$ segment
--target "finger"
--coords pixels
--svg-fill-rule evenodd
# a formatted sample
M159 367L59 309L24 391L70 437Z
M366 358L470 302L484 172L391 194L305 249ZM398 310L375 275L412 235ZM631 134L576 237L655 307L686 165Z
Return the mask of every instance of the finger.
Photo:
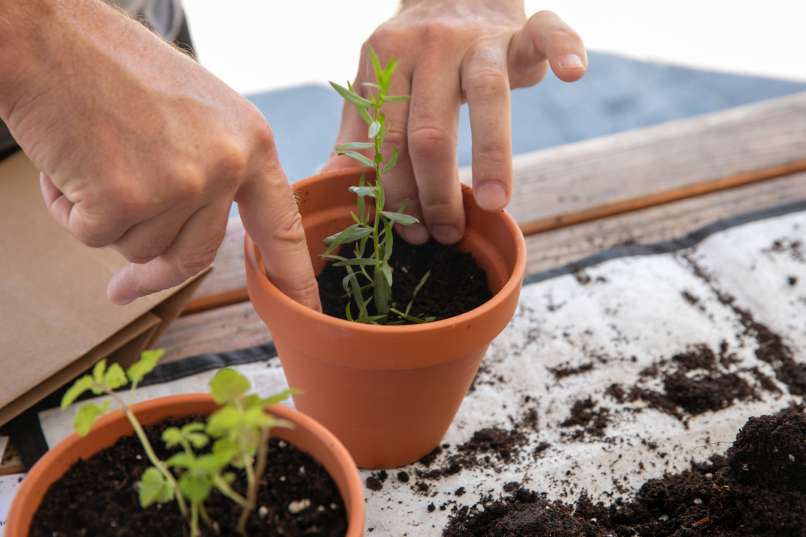
M458 172L456 150L460 99L459 62L448 57L435 55L424 59L415 68L409 116L408 137L411 159L423 214L429 232L438 241L445 244L457 243L464 236L465 218Z
M301 218L293 193L279 164L268 165L263 176L250 181L243 186L236 197L244 227L260 250L269 277L276 286L288 296L304 305L317 310L321 310L318 287L310 257Z
M66 228L68 227L69 218L73 205L53 183L49 177L41 172L39 177L40 183L40 189L47 208L54 219L61 225Z
M384 108L387 130L384 143L384 158L387 162L396 147L398 151L397 165L384 176L385 205L389 210L398 211L405 206L405 212L417 218L421 222L405 226L397 225L396 230L404 240L412 244L423 244L428 240L429 234L424 223L425 219L422 210L408 143L407 130L410 102L404 101L386 104ZM411 95L411 72L408 67L401 65L390 83L390 95ZM388 61L388 57L381 60Z
M220 200L197 211L187 221L171 246L164 254L144 264L129 264L113 276L107 288L107 294L111 301L118 304L127 304L138 298L176 286L202 271L211 264L224 237L229 210L229 200Z
M510 103L510 90L504 49L494 43L487 43L469 51L462 64L462 90L467 98L472 136L472 171L474 196L480 208L489 211L502 210L509 201L511 195L512 175L512 163Z
M164 213L132 227L114 244L115 249L122 253L129 262L143 264L165 253L174 241L189 218L193 215L194 210L173 208Z
M563 81L570 82L580 79L586 71L588 62L584 44L576 32L555 14L549 11L541 11L531 17L520 31L515 33L511 40L508 53L508 65L513 87L524 87L538 83L547 70L545 62L548 61L557 77Z

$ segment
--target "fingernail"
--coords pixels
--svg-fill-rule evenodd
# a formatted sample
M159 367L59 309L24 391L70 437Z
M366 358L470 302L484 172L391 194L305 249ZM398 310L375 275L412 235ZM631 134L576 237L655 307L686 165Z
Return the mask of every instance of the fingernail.
M424 225L418 223L407 226L400 226L398 230L403 239L412 244L418 245L426 243L430 235Z
M478 186L475 190L475 198L480 208L487 211L493 211L503 209L507 204L507 195L505 189L499 182L493 181L488 181Z
M462 231L452 225L436 225L431 228L431 235L439 242L445 244L453 244L462 239Z
M573 54L567 54L559 59L557 63L560 68L569 69L580 69L584 68L584 64L580 56Z

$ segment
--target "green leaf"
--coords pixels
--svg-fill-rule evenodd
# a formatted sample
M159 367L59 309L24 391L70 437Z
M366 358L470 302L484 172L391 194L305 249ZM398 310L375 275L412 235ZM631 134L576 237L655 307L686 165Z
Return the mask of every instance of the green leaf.
M411 225L419 222L419 220L414 216L402 213L389 211L382 211L382 214L395 224L406 225Z
M61 402L61 409L63 410L74 403L80 396L91 389L93 385L93 378L89 375L84 375L75 382L65 393Z
M187 424L183 426L181 430L182 434L186 437L192 433L197 432L203 432L205 429L205 424L198 422L193 422Z
M96 363L93 369L93 380L96 385L104 385L104 377L106 370L106 359L103 359Z
M223 404L233 401L237 399L249 391L251 384L249 380L244 376L231 368L225 368L218 371L209 384L211 394L216 403Z
M347 151L339 153L340 154L346 156L368 167L374 167L374 162L364 155L360 153L353 151Z
M175 454L168 459L165 463L170 467L174 467L187 469L191 469L195 468L197 459L193 454L185 452L181 452Z
M372 233L372 228L364 225L353 224L340 232L325 238L324 242L328 247L324 254L329 254L342 244L356 241L368 236Z
M384 164L383 173L386 173L395 167L398 161L399 155L399 151L397 147L393 147L391 154L385 165Z
M393 103L396 102L404 102L410 100L411 97L407 95L395 95L391 96L387 96L384 98L385 102Z
M370 82L362 82L362 84L363 86L375 89L380 89L380 87L378 84Z
M364 122L368 125L372 123L373 119L365 108L357 108L358 113Z
M412 299L414 298L425 284L429 278L432 271L428 270L423 276L418 283L414 290L412 295Z
M369 126L368 131L368 137L369 139L373 139L377 136L381 129L381 124L377 120L372 122Z
M239 427L242 423L242 415L238 410L230 406L225 406L212 414L208 419L207 428L207 433L213 436L223 436Z
M200 475L190 472L186 472L179 478L179 487L183 494L191 503L200 504L204 502L208 497L211 491L213 485L210 477L206 475Z
M111 390L115 390L128 384L128 379L122 367L118 364L114 362L107 370L104 376L104 384Z
M378 262L372 258L368 259L354 258L347 258L343 256L331 254L322 254L323 258L335 261L337 261L336 266L344 266L348 265L353 266L374 266Z
M374 143L370 142L351 142L348 143L337 145L335 149L338 153L342 153L351 150L357 150L374 149Z
M153 504L158 503L160 504L169 502L174 499L174 490L167 481L159 470L151 466L144 472L138 485L139 499L142 508L146 508Z
M79 436L85 436L89 433L97 419L107 412L109 405L109 401L105 401L99 405L95 403L89 403L79 408L74 420L74 427Z
M244 415L244 420L247 425L251 427L264 428L268 428L272 427L274 421L271 416L267 415L261 407L254 407L247 410Z
M237 454L239 450L234 441L228 438L221 438L214 443L212 451L216 456L231 461Z
M179 428L171 427L163 431L162 438L163 443L169 448L172 448L180 445L183 439L183 435Z
M381 65L380 59L372 46L368 47L368 51L374 73L379 82L381 87L383 87L383 83L381 83L381 80L384 70Z
M391 266L387 263L383 263L381 266L381 270L389 286L391 287L393 282L392 270Z
M356 106L360 109L364 109L372 105L372 103L359 95L354 91L331 81L330 84L342 97Z
M164 349L157 349L155 350L147 350L142 352L138 361L131 365L127 370L127 374L132 384L132 389L136 389L145 376L155 368L159 361L165 353Z
M374 198L375 196L375 187L371 186L349 186L349 191L355 194L360 197L364 197L366 196Z
M275 405L287 400L293 396L302 393L301 390L293 388L288 388L283 390L264 399L264 407Z
M376 310L380 314L386 314L389 310L389 304L391 296L391 290L386 277L381 267L375 266L375 273L374 298Z
M193 448L197 449L201 449L205 447L209 443L209 439L206 434L197 432L195 433L191 433L186 435L187 440L189 441Z

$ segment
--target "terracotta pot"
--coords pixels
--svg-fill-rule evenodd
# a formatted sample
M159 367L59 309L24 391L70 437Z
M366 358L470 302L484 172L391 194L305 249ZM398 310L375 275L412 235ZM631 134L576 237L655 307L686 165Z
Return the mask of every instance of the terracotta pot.
M330 429L345 445L361 468L393 468L416 461L439 445L475 375L489 344L513 318L525 269L525 243L518 225L506 212L489 213L478 208L469 189L463 191L467 222L466 235L458 247L472 253L478 264L486 271L493 298L479 307L456 317L418 325L378 326L351 322L305 308L279 291L267 277L258 251L248 235L244 243L248 292L253 305L271 332L289 384L303 392L295 397L295 405ZM324 251L323 239L352 223L350 211L355 209L356 198L347 188L358 183L359 169L323 174L294 184L311 257L317 272L325 265L319 255Z
M133 434L133 430L122 412L115 412L99 420L91 434L83 438L73 434L49 451L30 471L19 488L11 507L5 529L5 537L27 537L32 519L50 485L56 481L79 459L85 459L112 445L121 437ZM361 481L354 462L345 448L330 432L311 418L285 406L279 405L272 408L272 414L295 423L294 429L279 428L273 431L273 436L284 440L310 455L323 466L337 484L348 514L348 530L345 537L358 537L363 535L364 517L364 496ZM152 425L167 418L211 413L218 407L208 394L189 394L158 398L135 405L133 409L143 425Z

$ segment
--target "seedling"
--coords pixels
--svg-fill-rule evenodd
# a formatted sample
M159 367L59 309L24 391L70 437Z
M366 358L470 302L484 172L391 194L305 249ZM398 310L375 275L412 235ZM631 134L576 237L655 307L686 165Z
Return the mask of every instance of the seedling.
M133 393L146 374L155 368L164 351L145 351L137 362L125 371L117 364L107 365L105 360L98 363L92 373L79 378L63 397L62 409L66 408L87 392L110 397L101 403L89 402L80 407L74 422L75 431L82 436L89 434L95 422L110 409L110 399L125 413L152 466L144 472L138 485L139 499L142 508L175 500L182 515L187 519L191 537L201 536L201 521L218 533L220 526L206 513L205 504L214 490L240 506L241 512L236 530L246 536L246 525L256 506L260 477L265 474L268 457L268 441L273 427L292 427L293 423L271 416L266 410L294 394L294 390L286 390L266 398L248 393L251 387L249 380L234 370L227 368L220 370L210 382L210 393L220 408L209 417L206 423L194 422L164 430L162 439L167 448L179 450L165 462L157 456L139 421L128 405L115 391L128 385ZM243 494L232 487L236 477L235 470L242 470L246 476L247 486Z
M373 49L369 48L369 55L375 77L375 83L364 83L368 96L364 97L348 82L347 87L331 82L332 87L347 101L354 106L368 128L368 142L359 141L338 145L335 151L375 170L374 180L369 182L361 175L358 186L349 187L357 198L356 211L351 213L354 223L343 230L325 239L326 248L323 257L334 262L335 266L344 267L346 274L342 281L342 287L348 300L345 313L346 319L369 324L396 324L429 322L435 318L418 316L411 312L414 298L428 279L430 271L424 275L417 286L409 303L404 307L399 306L392 295L394 275L390 260L394 246L393 226L408 226L419 222L417 218L405 212L405 202L395 212L386 209L383 178L397 163L400 148L393 147L388 158L384 159L385 139L388 129L383 108L385 104L406 101L410 96L389 94L391 80L398 63L393 58L384 66ZM340 247L353 244L353 257L339 255ZM371 199L372 207L367 207L367 198ZM362 151L370 151L371 157L366 156Z

